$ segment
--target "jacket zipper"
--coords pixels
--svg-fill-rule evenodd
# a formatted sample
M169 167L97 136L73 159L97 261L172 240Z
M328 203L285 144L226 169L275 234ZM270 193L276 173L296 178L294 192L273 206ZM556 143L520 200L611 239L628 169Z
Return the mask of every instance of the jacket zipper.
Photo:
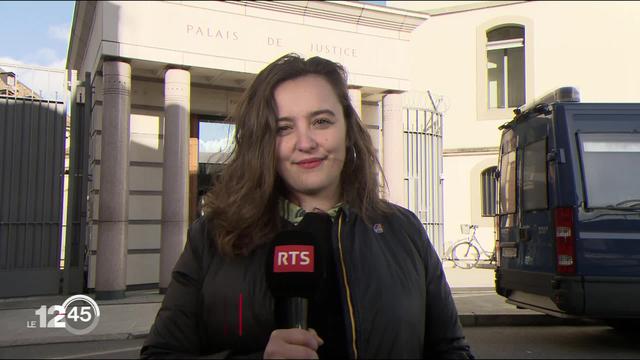
M338 244L343 280L345 285L346 291L347 304L349 309L349 314L351 322L352 344L352 348L354 353L355 359L359 358L356 345L356 340L355 319L351 299L350 288L348 283L341 242L341 235L342 217L342 213L339 218L338 225Z

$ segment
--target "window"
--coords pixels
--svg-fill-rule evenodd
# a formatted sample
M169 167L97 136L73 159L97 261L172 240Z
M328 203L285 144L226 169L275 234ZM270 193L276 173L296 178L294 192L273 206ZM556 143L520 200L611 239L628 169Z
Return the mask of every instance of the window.
M547 191L546 138L529 144L524 147L522 192L523 190L523 210L528 211L528 210L545 209L548 207Z
M220 122L210 122L205 120L199 122L199 138L198 153L199 163L224 163L228 155L232 150L235 145L234 141L235 125L230 123Z
M640 201L640 187L637 180L640 176L640 134L636 133L582 133L578 134L580 146L582 165L586 194L586 204L588 208L603 208L607 207L624 208L637 208Z
M499 213L502 214L515 213L516 207L516 151L514 150L502 155L500 167L500 185L499 189L500 193L499 199Z
M508 15L494 18L478 25L476 30L476 104L477 120L499 120L503 121L513 118L513 109L533 100L534 89L535 46L535 28L534 23L529 17Z
M487 79L488 109L498 109L518 107L524 104L526 99L525 88L525 34L524 27L520 26L504 26L486 32Z
M493 166L486 169L482 171L481 175L482 191L482 212L481 216L486 217L490 217L496 215L496 200L497 184L495 176L497 171L497 166Z

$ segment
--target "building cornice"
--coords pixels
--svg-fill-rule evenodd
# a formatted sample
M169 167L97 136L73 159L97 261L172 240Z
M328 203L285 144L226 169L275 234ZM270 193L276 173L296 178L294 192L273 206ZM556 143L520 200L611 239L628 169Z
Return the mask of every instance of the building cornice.
M73 70L79 70L86 54L89 39L94 21L94 17L96 8L96 1L76 1L75 4L70 39L67 56L66 69Z
M313 18L339 22L365 27L382 29L406 34L410 33L430 17L429 14L413 11L392 8L353 1L224 1L227 5L264 10L268 13L273 11L273 20L278 20L278 13L283 13L297 15L303 18ZM76 1L68 50L66 68L80 70L85 58L94 24L97 1Z
M277 12L282 12L296 15L359 25L395 31L410 33L431 16L429 14L418 12L373 5L354 1L312 1L227 1L227 3L250 8L255 8Z
M522 3L528 2L531 0L522 0L518 1L483 1L476 3L466 4L447 7L437 9L425 10L424 12L429 14L432 16L439 16L453 14L463 12L486 9L491 8L503 6L507 6Z

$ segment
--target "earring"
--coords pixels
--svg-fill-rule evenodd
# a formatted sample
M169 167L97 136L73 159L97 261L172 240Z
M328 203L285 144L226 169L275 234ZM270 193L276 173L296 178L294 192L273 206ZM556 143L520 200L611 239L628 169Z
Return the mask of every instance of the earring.
M354 165L357 160L357 153L355 148L356 147L352 145L351 148L352 146L352 148L353 159Z

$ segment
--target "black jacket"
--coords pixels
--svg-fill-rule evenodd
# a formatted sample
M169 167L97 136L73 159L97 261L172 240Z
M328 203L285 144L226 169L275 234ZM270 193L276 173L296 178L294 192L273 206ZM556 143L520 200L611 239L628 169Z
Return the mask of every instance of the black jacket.
M455 305L440 262L418 218L410 211L397 206L397 211L373 226L368 225L352 210L344 210L334 224L332 243L336 262L347 343L351 358L473 358L462 332ZM190 227L186 246L172 273L172 280L150 332L141 350L141 358L182 357L261 357L274 327L274 301L265 282L265 265L267 245L263 245L245 257L228 258L219 255L211 242L205 218L201 218Z

